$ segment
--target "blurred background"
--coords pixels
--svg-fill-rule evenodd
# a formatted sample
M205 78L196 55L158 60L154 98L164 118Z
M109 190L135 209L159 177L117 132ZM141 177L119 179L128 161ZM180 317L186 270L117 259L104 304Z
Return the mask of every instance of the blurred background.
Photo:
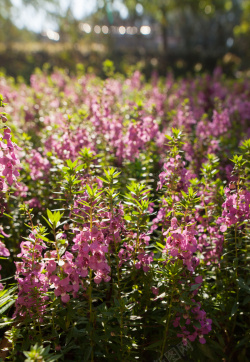
M125 73L134 68L138 68L148 76L156 69L160 75L165 75L170 68L177 76L189 73L209 72L219 65L226 74L238 77L244 72L249 77L250 45L250 0L70 0L1 0L0 15L0 67L2 72L15 77L21 76L27 81L36 67L44 67L48 69L56 66L66 68L75 73L77 63L83 64L85 69L102 76L102 68L100 64L107 58L113 61L117 71Z

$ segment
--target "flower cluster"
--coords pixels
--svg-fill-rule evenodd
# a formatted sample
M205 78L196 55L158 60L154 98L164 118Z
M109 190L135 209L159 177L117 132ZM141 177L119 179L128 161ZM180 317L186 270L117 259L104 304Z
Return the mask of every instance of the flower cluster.
M45 311L48 298L46 295L49 286L47 277L45 272L46 262L43 258L43 251L47 248L44 242L40 238L36 236L37 233L35 229L29 236L28 240L20 243L21 253L16 256L21 258L22 262L15 262L16 266L16 279L18 283L18 297L16 301L16 309L13 317L20 315L24 317L28 314L31 318L38 314L42 315Z
M192 301L194 305L190 306L185 304L185 312L182 317L185 321L185 325L180 325L181 317L179 316L176 317L173 323L173 327L181 327L181 333L178 333L177 336L182 339L183 344L186 345L188 340L194 342L197 337L199 341L202 344L206 343L204 336L208 334L211 330L212 320L206 317L206 311L202 310L199 302L197 303L193 298Z
M12 142L11 137L11 131L9 127L5 127L3 133L2 139L0 142L0 175L5 177L1 180L0 187L0 191L5 192L7 191L8 187L15 183L19 174L18 170L20 162L16 155L15 151L18 149L18 146Z
M164 171L160 173L159 178L160 179L158 183L158 189L161 189L164 185L165 187L175 191L178 192L181 190L186 191L188 186L188 172L186 168L184 167L186 162L182 161L182 160L180 155L176 155L175 157L171 157L163 166Z
M10 252L9 251L4 244L0 241L0 256L8 257L10 256ZM3 288L3 286L0 282L0 290L4 289ZM2 267L0 264L0 269L1 271ZM0 274L0 278L1 280L1 276Z
M10 187L17 184L17 179L19 175L18 169L20 168L20 161L17 155L17 150L20 149L12 140L11 129L5 125L7 118L1 111L0 114L0 121L4 124L1 128L0 139L0 218L6 210L7 206L5 199ZM9 257L10 253L4 244L0 240L0 256ZM10 237L3 230L3 226L0 224L0 229L1 237ZM2 96L0 98L0 107L3 107ZM3 289L3 285L0 282L0 290ZM0 271L2 267L0 264Z
M197 233L196 228L194 223L187 224L183 231L177 224L177 220L175 217L171 219L171 227L165 232L163 234L166 238L166 245L163 252L166 253L174 259L177 258L183 261L183 263L187 268L191 272L193 272L199 263L199 259L194 256L194 255L197 250L197 240L195 236Z
M226 201L222 205L223 209L222 213L222 217L218 217L217 223L221 225L220 228L221 232L225 232L230 226L242 223L244 220L249 219L250 213L250 191L242 189L236 192L232 193L229 187L225 189Z
M37 180L43 178L47 178L48 174L49 171L51 167L50 163L47 159L47 158L42 157L42 155L38 152L36 150L32 150L30 156L27 161L30 167L30 176L32 179L33 180Z

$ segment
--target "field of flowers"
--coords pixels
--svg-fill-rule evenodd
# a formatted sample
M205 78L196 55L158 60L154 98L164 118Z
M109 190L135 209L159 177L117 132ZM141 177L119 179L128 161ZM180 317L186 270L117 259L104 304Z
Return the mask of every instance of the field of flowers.
M171 74L163 80L154 73L150 81L145 81L138 70L126 76L114 72L111 62L105 62L105 71L108 77L104 80L85 72L79 65L76 77L58 69L51 74L38 70L31 77L29 86L4 76L0 77L1 108L0 193L1 233L0 250L1 260L0 309L0 361L178 361L248 361L250 335L249 322L250 280L249 274L250 180L250 81L245 79L229 80L217 69L214 74L176 80Z

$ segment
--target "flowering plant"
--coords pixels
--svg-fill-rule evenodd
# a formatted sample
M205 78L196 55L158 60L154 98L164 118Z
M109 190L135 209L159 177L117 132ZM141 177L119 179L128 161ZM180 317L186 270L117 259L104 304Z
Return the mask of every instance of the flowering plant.
M0 112L0 201L1 231L0 252L1 261L0 308L2 332L0 346L4 359L13 361L46 360L104 361L163 360L174 351L191 360L233 360L239 355L243 362L247 354L247 306L249 302L248 251L250 204L249 172L250 168L249 85L246 80L238 80L239 86L222 77L198 77L192 80L175 80L170 76L164 81L155 79L146 83L138 71L128 78L114 72L112 64L106 62L107 80L100 79L91 74L69 76L57 69L51 75L40 71L32 75L30 86L20 85L18 89L9 79L0 79L1 91L7 104L0 97L0 107L5 106L7 113Z

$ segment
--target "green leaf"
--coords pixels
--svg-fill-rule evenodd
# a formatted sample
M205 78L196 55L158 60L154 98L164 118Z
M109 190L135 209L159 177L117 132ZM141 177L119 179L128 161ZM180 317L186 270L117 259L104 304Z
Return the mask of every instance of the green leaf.
M249 303L250 301L250 295L249 295L245 297L243 301L243 305L245 305Z
M43 219L47 222L51 229L52 227L52 223L49 223L51 222L46 219L48 218L45 218L42 214Z
M202 283L198 283L200 284L195 284L191 286L190 290L193 291L197 289L201 286Z
M52 212L48 209L47 208L47 213L49 221L50 221L52 224L54 220L54 216Z
M46 358L46 362L52 362L57 361L62 357L64 356L61 354L60 355L56 355Z
M9 302L4 305L4 307L0 308L0 316L2 314L15 303L15 298L14 300L10 300Z
M84 167L84 165L80 165L76 167L75 170L77 172L83 169Z
M201 325L199 321L195 320L194 319L193 324L196 328L201 329Z
M213 352L209 347L207 344L200 344L198 345L200 350L201 350L203 355L209 358L209 361L217 361L217 359Z
M13 217L6 213L3 213L3 215L4 215L12 219L13 219Z
M37 234L37 237L47 242L52 243L54 242L44 236L39 234Z
M14 320L9 320L11 321L5 321L7 322L0 323L0 329L5 328L5 327L14 323ZM0 361L1 362L1 359Z
M165 135L165 136L168 140L172 140L172 137L169 135Z
M159 248L163 249L166 247L164 245L158 242L156 242L156 244Z
M84 357L84 362L87 361L85 362L89 361L92 350L92 346L91 346L85 350Z
M124 218L125 220L130 221L132 219L131 216L127 215L125 215Z
M86 184L86 188L89 195L90 196L94 196L93 190L92 190L88 184Z
M99 176L98 175L98 180L99 178L102 182L106 183L109 183L109 181Z
M231 314L231 318L232 317L235 315L238 309L238 306L239 302L235 302L233 305L231 312L230 316Z
M147 347L143 348L146 350L158 350L158 348L155 348L162 345L162 340L158 340L157 342L153 343Z
M250 287L246 284L242 278L239 278L238 282L238 286L239 285L241 289L243 289L248 293L250 294Z

